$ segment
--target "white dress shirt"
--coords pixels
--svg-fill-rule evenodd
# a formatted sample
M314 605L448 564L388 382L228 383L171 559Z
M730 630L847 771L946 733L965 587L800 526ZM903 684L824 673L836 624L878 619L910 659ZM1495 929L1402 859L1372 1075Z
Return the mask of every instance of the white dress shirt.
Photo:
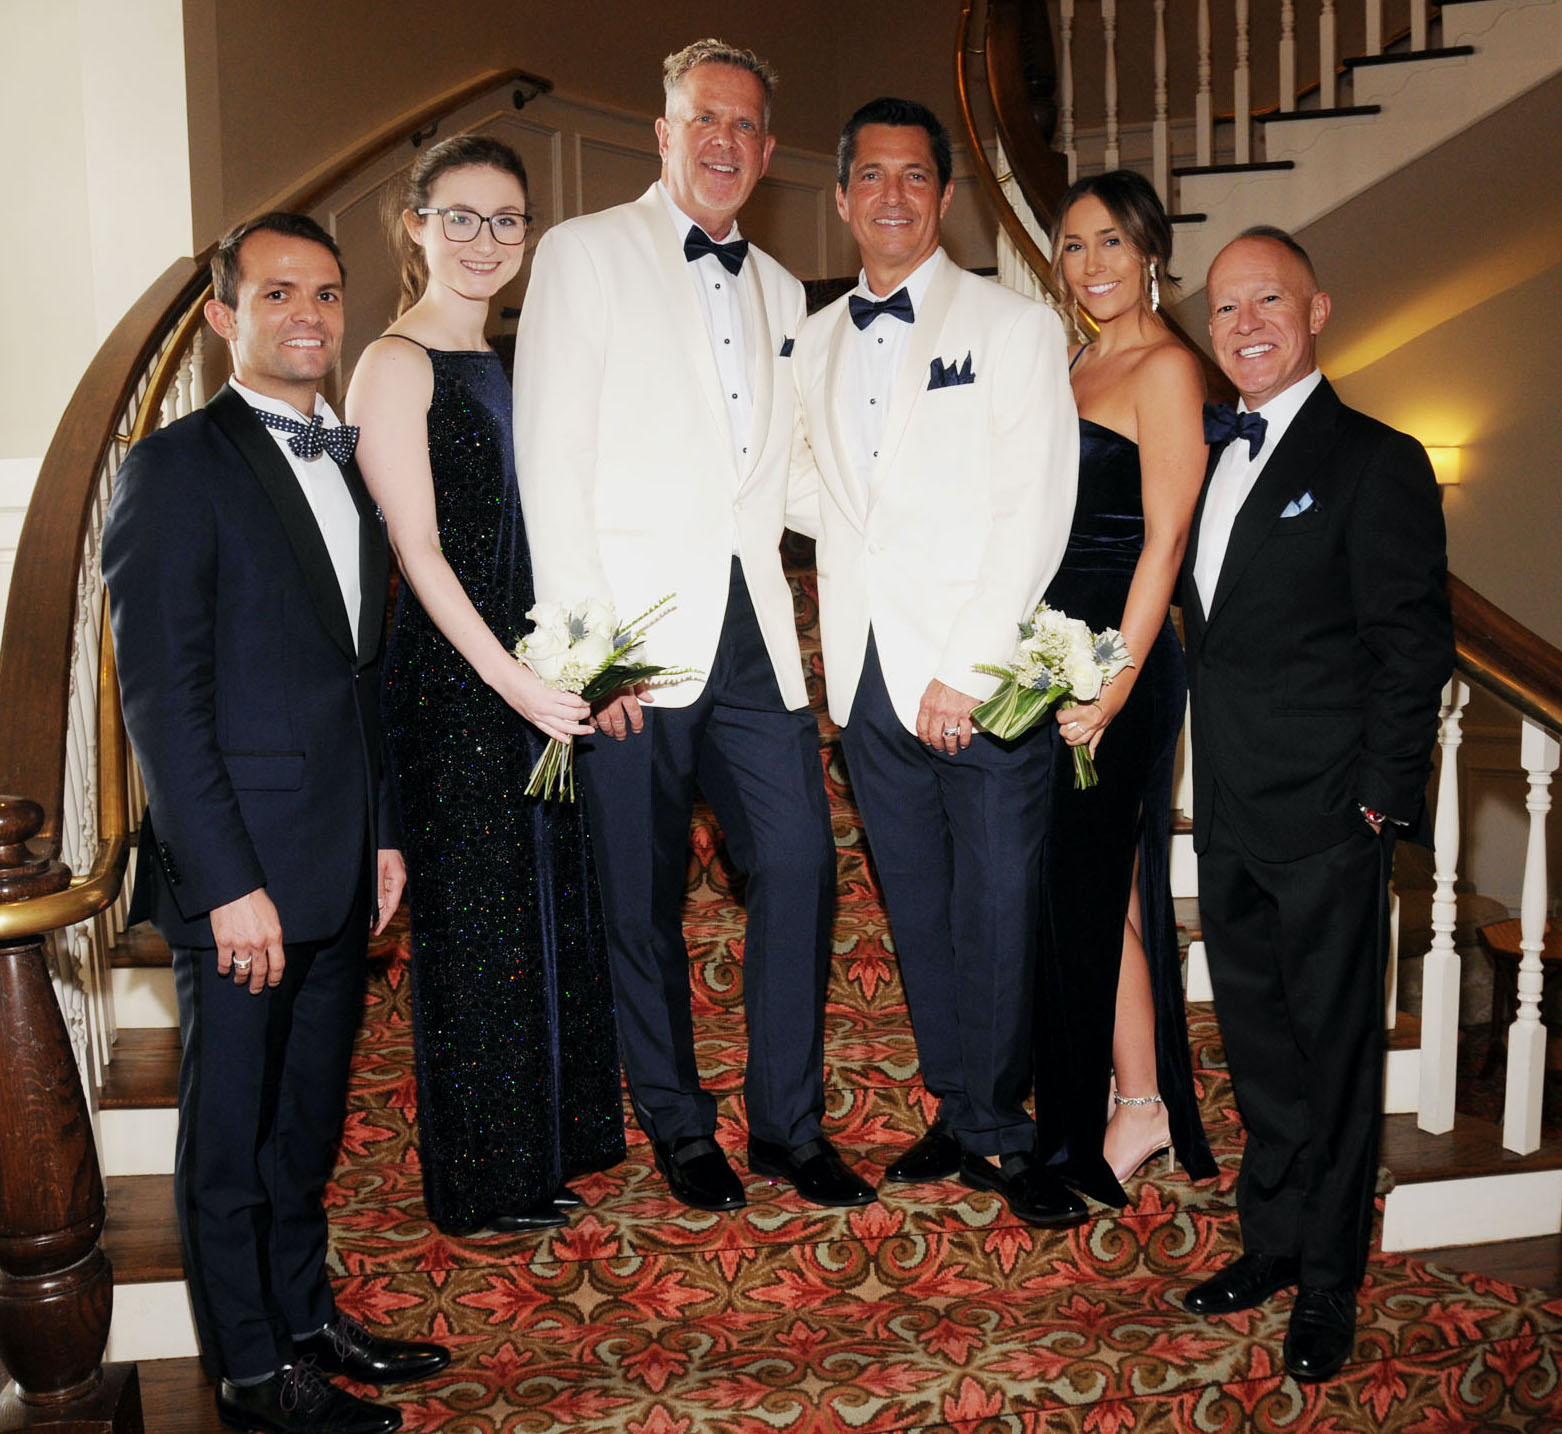
M1263 443L1256 455L1250 455L1250 443L1240 436L1227 443L1212 474L1200 524L1193 574L1206 614L1210 612L1235 520L1262 471L1303 404L1322 380L1321 370L1315 369L1257 410L1248 410L1244 400L1238 403L1237 412L1260 412L1267 424Z
M359 513L339 468L327 452L307 460L291 451L288 434L268 428L268 432L297 479L325 543L342 595L349 629L357 645L361 602ZM299 421L308 421L291 405L249 389L235 379L228 380L231 388L252 407ZM317 392L314 412L322 417L326 428L338 426L340 419Z
M842 370L838 412L848 457L857 476L872 484L888 409L900 371L913 324L881 313L865 329L857 330L851 320ZM910 274L902 285L912 303L914 323L939 265L947 261L940 247ZM873 302L892 296L872 293L864 270L853 293Z

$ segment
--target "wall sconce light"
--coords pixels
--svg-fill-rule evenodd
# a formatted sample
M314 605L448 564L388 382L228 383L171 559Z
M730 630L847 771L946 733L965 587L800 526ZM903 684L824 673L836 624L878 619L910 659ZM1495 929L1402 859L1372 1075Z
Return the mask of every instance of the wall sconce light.
M1441 486L1458 486L1461 481L1461 449L1456 446L1438 446L1425 448L1432 465L1437 484Z

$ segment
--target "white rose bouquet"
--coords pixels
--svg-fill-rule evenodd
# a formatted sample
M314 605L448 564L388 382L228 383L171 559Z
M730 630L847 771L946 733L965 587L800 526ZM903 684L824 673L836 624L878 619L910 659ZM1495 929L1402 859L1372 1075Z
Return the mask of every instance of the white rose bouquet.
M538 603L525 615L535 626L514 648L516 658L527 665L549 688L576 693L589 702L597 702L618 690L653 678L688 675L693 669L664 667L634 660L651 622L674 598L668 593L633 621L619 627L612 603L592 598L571 606L556 602ZM525 795L575 799L573 772L574 745L567 739L552 738L532 771Z
M1103 685L1134 662L1119 631L1110 627L1094 634L1082 620L1072 618L1042 602L1028 621L1019 624L1019 639L1013 656L1003 665L977 664L975 670L1003 679L997 694L972 711L972 720L994 736L1009 740L1030 729L1066 696L1080 703L1094 701ZM1085 745L1073 747L1076 789L1092 788L1098 779L1094 763Z

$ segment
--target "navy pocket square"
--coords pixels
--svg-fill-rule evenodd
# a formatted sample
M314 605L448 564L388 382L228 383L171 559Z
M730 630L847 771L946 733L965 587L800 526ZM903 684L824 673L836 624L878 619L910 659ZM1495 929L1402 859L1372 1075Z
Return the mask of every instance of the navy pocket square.
M793 337L783 337L782 345L779 351L779 357L785 358L792 356L795 340Z
M1315 507L1315 501L1310 489L1287 504L1280 516L1283 519L1295 518Z
M972 365L972 356L969 351L962 363L951 361L947 364L940 358L931 359L928 390L975 383L975 376Z

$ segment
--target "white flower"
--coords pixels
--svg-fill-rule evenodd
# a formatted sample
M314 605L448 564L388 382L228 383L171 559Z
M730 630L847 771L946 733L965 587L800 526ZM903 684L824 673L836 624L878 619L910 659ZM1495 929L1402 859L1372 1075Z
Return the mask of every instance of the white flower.
M601 636L611 640L616 633L617 623L616 611L612 602L605 599L589 599L576 605L576 614L583 622L586 633Z
M576 641L570 649L571 655L578 663L587 676L593 675L607 663L614 650L611 632L588 628L587 634Z
M570 609L561 602L538 602L526 614L527 619L533 623L535 628L551 630L563 635L567 633L570 617Z
M1088 648L1084 653L1072 653L1064 665L1062 674L1070 689L1071 700L1075 702L1091 702L1099 695L1102 684L1101 671Z

